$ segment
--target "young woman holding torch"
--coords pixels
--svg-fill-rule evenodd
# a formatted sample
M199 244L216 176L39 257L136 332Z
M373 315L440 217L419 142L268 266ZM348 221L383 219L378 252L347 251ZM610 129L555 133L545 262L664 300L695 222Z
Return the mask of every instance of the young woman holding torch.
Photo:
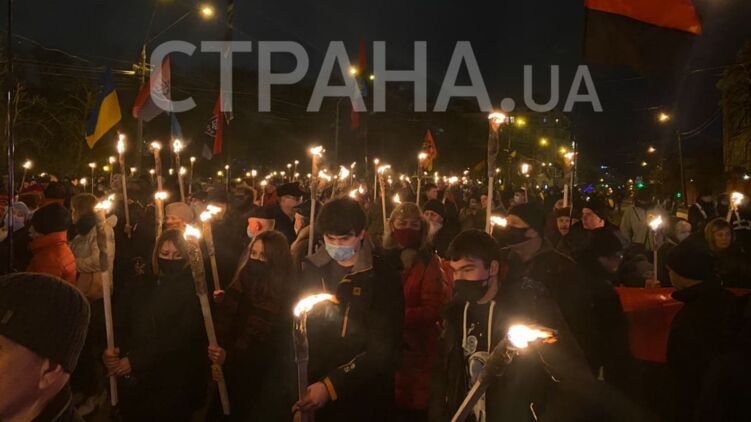
M120 408L124 421L188 421L195 410L201 407L206 393L209 361L206 357L207 337L204 329L201 308L195 290L190 267L187 259L188 247L180 230L165 230L157 240L152 260L153 276L134 291L131 309L121 309L123 328L118 334L118 348L105 352L103 357L110 374L120 377Z
M230 420L244 421L251 420L284 420L289 414L288 403L292 394L291 383L280 382L280 374L288 373L290 368L277 366L290 364L291 359L282 359L289 351L291 319L288 310L292 305L292 260L286 238L280 232L269 231L258 234L251 242L249 257L227 289L215 311L215 325L220 347L208 347L208 355L213 362L223 365L229 392L232 411ZM219 382L221 374L213 372L214 379Z

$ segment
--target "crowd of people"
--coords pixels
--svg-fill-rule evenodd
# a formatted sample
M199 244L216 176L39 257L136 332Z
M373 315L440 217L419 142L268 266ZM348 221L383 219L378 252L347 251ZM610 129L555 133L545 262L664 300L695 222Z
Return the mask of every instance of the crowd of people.
M195 182L182 202L175 180L166 177L167 204L154 200L154 183L148 175L127 180L127 205L117 182L110 187L103 181L88 193L82 185L48 176L29 183L2 213L0 298L0 421L65 421L105 414L110 421L285 421L313 416L320 421L448 421L452 418L512 324L526 323L552 330L556 340L517 355L501 375L493 377L483 397L471 407L470 421L588 420L747 421L746 400L751 398L751 304L751 228L748 203L731 208L727 197L703 190L682 219L645 189L633 192L632 204L619 212L607 196L581 194L565 204L559 194L533 194L522 188L498 192L489 199L482 186L423 183L419 198L410 183L396 183L380 198L364 180L355 190L320 187L312 198L308 187L296 181ZM662 291L683 305L671 322L665 363L647 362L633 355L630 344L633 334L617 288L672 289ZM208 292L218 344L209 343L186 234L189 226L202 227L199 215L211 205L222 211L209 222L215 244L200 246L210 287L216 274L219 288ZM307 386L299 387L293 308L299 299L315 293L330 293L334 299L320 303L307 314ZM107 348L104 299L110 291L116 348ZM231 412L224 416L216 387L226 382ZM114 192L114 208L105 216L96 210L97 202ZM108 376L117 378L118 406L110 410ZM658 215L666 222L657 230L650 229L649 222ZM399 196L385 206L378 201Z

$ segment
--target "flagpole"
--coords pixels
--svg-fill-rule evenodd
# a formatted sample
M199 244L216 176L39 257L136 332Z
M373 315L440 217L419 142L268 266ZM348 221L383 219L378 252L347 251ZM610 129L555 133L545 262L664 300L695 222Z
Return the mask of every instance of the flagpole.
M12 209L15 195L14 164L15 145L14 144L14 115L13 104L15 100L13 73L13 41L12 18L13 14L12 1L7 1L7 29L6 52L7 66L6 83L7 87L6 100L6 138L8 143L7 148L8 182L7 186L8 204L8 212ZM13 269L14 265L13 219L10 218L7 237L8 243L8 261L7 269Z
M143 120L139 113L137 121L137 138L136 142L137 144L137 168L139 171L142 169L143 151ZM141 55L141 62L139 68L140 79L139 92L143 88L145 81L145 75L147 70L146 55L146 45L144 44L142 48Z

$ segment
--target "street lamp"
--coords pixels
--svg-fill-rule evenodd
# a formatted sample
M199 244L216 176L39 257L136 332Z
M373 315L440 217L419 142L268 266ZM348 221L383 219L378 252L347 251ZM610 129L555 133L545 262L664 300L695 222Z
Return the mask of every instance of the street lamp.
M200 7L200 14L206 19L213 17L215 14L215 8L210 4L205 4Z

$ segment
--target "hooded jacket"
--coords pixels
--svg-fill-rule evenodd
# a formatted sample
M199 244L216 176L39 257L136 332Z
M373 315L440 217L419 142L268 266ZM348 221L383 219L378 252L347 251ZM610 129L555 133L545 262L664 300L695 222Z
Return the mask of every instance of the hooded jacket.
M390 419L394 401L394 375L399 364L404 318L404 301L399 274L381 258L373 254L370 241L364 240L356 261L350 272L340 279L335 279L332 275L338 265L323 247L302 262L301 293L305 295L312 293L329 292L335 294L338 304L318 308L308 317L309 363L309 385L321 380L328 389L330 401L315 413L318 421L381 421Z
M79 233L71 240L70 245L71 250L76 259L76 266L79 274L78 277L77 285L87 298L91 299L100 299L103 295L103 291L102 284L104 279L111 281L115 254L115 241L114 228L118 220L116 215L111 215L104 220L104 227L106 238L106 246L108 262L107 272L107 276L103 278L103 269L100 264L100 250L97 241L97 230L96 226L92 227L84 234Z
M48 274L61 278L71 284L76 286L76 260L67 242L67 232L61 231L47 234L32 240L31 244L32 254L32 258L27 271Z

